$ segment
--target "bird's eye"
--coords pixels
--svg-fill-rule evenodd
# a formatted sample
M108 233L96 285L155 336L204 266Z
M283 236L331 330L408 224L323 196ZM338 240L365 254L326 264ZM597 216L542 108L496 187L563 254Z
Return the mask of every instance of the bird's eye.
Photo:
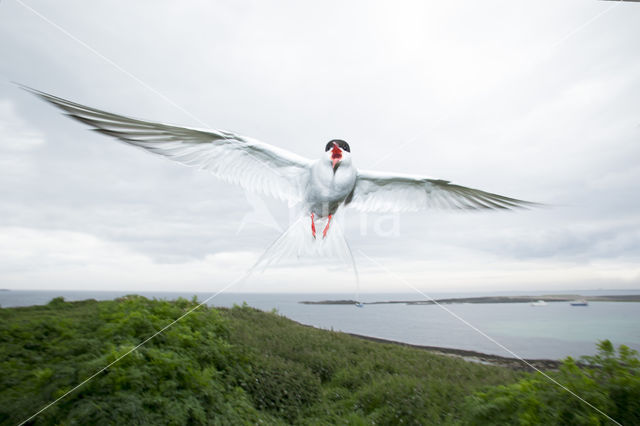
M339 147L348 152L350 152L350 148L347 142L343 141L339 143Z
M326 146L325 151L326 152L332 149L333 147L333 141L329 141L331 142L328 142Z

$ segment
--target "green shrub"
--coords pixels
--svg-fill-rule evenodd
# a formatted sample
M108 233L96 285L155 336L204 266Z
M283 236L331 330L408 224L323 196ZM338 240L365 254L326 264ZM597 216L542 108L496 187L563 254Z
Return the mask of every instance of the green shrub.
M217 311L203 306L107 369L38 416L35 424L223 424L272 419L256 410L247 394L237 387L234 377L226 374L225 367L232 364L237 371L250 368L249 363L237 358L229 342L226 322ZM0 335L0 369L0 423L17 424L50 402L63 395L85 379L120 357L194 306L194 302L183 300L173 302L150 300L137 296L128 296L117 301L101 302L65 302L58 297L46 306L1 310Z
M265 313L245 305L231 309L214 309L202 306L46 410L34 420L32 424L240 424L392 424L407 423L436 424L460 422L465 396L487 386L514 383L522 374L500 367L480 365L403 346L370 342L340 333L320 330L300 325L273 312ZM0 424L18 424L197 305L197 301L181 299L174 301L151 300L138 296L127 296L114 301L67 302L58 299L45 306L0 309ZM621 381L617 392L622 392L629 383Z
M320 380L307 368L302 365L273 356L266 356L260 358L253 367L253 371L245 387L250 394L257 408L271 411L291 422L299 416L303 409L317 401L320 394Z
M495 387L483 392L477 393L466 402L466 421L470 424L522 424L526 425L543 424L602 425L612 423L608 418L541 374L537 373L512 385ZM567 358L557 372L548 373L553 379L621 424L640 424L640 362L637 357L637 353L624 345L620 346L617 354L610 342L606 340L598 344L598 355L581 358L584 366L578 366L572 358Z
M422 381L416 378L406 377L390 376L376 382L362 391L357 396L356 407L364 413L377 424L422 424L429 416L429 396L428 386Z

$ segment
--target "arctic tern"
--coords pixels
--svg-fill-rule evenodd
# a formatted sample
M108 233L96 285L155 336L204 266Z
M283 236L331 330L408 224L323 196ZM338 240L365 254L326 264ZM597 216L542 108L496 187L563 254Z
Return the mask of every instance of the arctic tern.
M464 209L468 210L525 208L537 204L451 183L445 180L421 176L360 170L353 165L350 146L345 140L336 139L328 142L320 158L311 160L277 147L231 132L220 130L207 130L177 126L137 119L104 111L67 100L38 90L23 86L28 91L61 109L66 115L87 125L93 130L184 164L207 170L226 182L237 184L247 190L274 197L287 202L300 205L305 215L311 219L310 233L314 240L326 237L333 217L341 207L352 207L364 212L406 212L437 208ZM321 237L316 229L316 222L320 218L324 226Z

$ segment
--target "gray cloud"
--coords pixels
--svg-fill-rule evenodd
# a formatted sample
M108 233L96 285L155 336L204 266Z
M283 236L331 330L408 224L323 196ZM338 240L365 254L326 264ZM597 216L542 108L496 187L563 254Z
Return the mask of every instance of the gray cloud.
M109 2L41 2L32 7L211 126L236 131L312 158L320 154L327 140L338 137L349 140L357 166L433 176L519 198L549 203L552 208L512 214L412 214L399 217L397 232L380 232L393 224L392 219L371 215L364 226L359 214L350 211L345 219L352 246L420 276L418 265L426 259L446 265L454 258L461 262L492 258L519 282L510 262L557 268L559 281L566 261L587 268L571 279L582 280L599 261L619 264L620 276L640 272L632 266L639 254L640 124L640 58L635 52L640 33L636 23L640 8L633 4L618 5L580 30L573 31L612 5L607 3L574 1L519 5L497 1L432 4L410 3L330 2L317 7L298 3L229 2L176 5L169 2L145 2L116 6ZM66 232L85 235L75 247L97 240L145 263L140 271L207 261L208 256L259 252L278 235L272 222L242 222L251 206L240 189L228 186L207 175L136 150L88 131L9 82L17 81L99 108L143 118L201 127L200 123L13 1L0 3L0 75L0 227L12 236L24 235L15 229L29 230L31 244L21 249L31 257L45 248L55 255L57 246L37 243L38 239L58 238ZM287 207L267 200L268 209L280 226L287 226ZM19 263L0 266L0 280L16 280L15 275L4 275ZM150 285L142 272L126 277L132 284ZM83 260L88 268L109 250L101 249ZM25 284L35 287L46 285L35 276ZM468 284L476 282L469 271Z

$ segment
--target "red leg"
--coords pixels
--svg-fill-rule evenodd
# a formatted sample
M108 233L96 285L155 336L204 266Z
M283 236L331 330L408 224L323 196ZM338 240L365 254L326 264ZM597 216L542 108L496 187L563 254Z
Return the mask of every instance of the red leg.
M332 216L331 214L330 216L329 214L327 223L323 231L323 238L325 238L330 225L331 220Z
M316 236L316 230L314 220L314 213L311 213L311 226L312 234L315 239Z

